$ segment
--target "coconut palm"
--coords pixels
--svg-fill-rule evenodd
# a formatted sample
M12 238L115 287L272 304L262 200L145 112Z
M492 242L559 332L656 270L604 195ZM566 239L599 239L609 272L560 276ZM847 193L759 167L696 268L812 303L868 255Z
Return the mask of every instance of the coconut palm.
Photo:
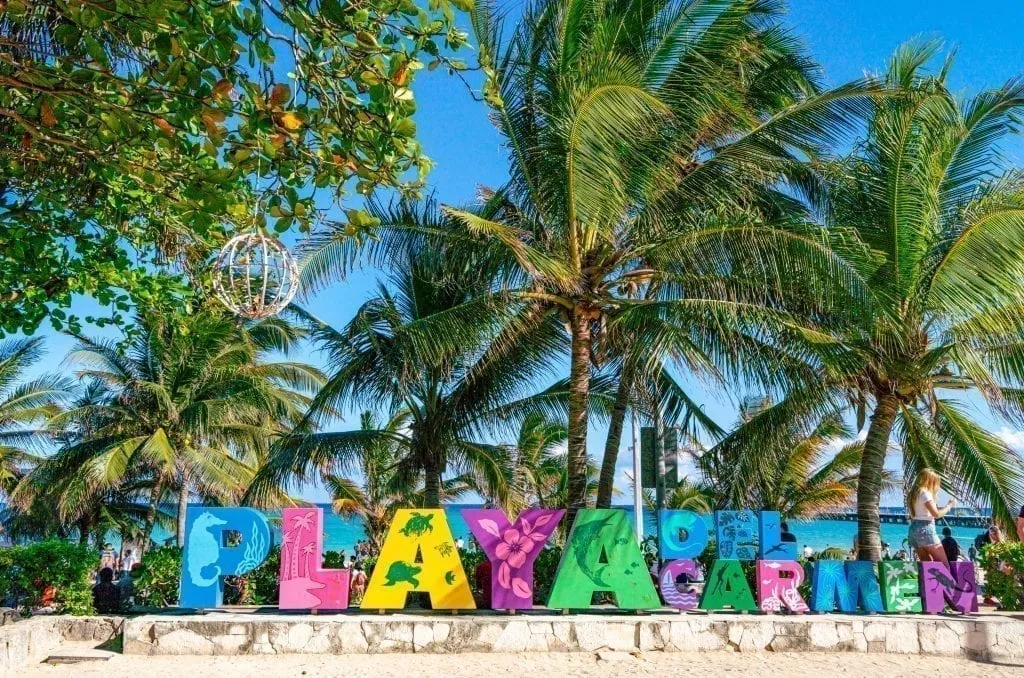
M70 380L52 375L45 375L29 380L24 379L25 371L40 360L43 354L42 338L0 341L0 490L9 493L18 481L39 459L38 454L49 441L49 437L40 425L59 411L61 406L70 396L73 384Z
M367 440L354 461L359 479L327 473L323 478L324 487L331 493L333 510L341 515L355 515L360 517L370 546L371 555L378 554L397 508L424 507L425 499L422 482L408 477L401 469L403 448L392 439L381 436ZM371 412L362 412L360 419L360 431L389 431L396 434L409 423L407 413L397 415L380 427ZM475 490L464 478L447 478L442 480L440 493L442 501L455 501Z
M706 486L714 487L718 507L741 506L778 511L788 518L811 518L850 507L856 498L858 473L863 453L863 442L851 441L855 433L836 410L811 422L799 416L784 420L779 416L782 410L773 409L768 398L753 398L742 402L739 421L733 432L697 458ZM885 487L896 490L899 478L887 472L883 479ZM756 433L769 428L774 432L769 439Z
M510 447L509 452L514 487L518 489L503 507L509 515L514 515L527 506L553 506L549 497L561 483L564 467L564 460L567 431L565 424L550 418L539 412L527 414L521 423L516 443Z
M248 328L211 309L183 318L141 313L124 349L108 342L81 337L69 358L79 364L78 377L102 385L103 393L52 420L53 426L71 432L73 442L38 466L17 491L15 499L28 505L35 494L56 486L62 488L54 508L64 517L78 516L100 496L144 493L146 542L160 503L172 491L177 499L176 537L182 545L187 504L192 495L219 502L238 500L271 439L296 422L310 400L304 395L322 383L322 376L315 368L298 362L265 362L265 356L272 350L288 350L298 335L287 324L268 320Z
M887 87L900 93L877 106L863 141L845 158L819 165L830 195L826 217L829 228L853 229L867 248L837 249L857 278L856 287L866 300L860 313L850 316L831 341L819 337L813 348L820 376L817 387L795 391L777 406L804 413L845 401L856 407L858 424L869 421L859 475L857 504L861 558L876 560L880 557L879 507L888 453L898 444L906 478L914 478L921 467L932 467L944 476L948 490L965 500L989 505L995 518L1007 524L1024 499L1024 475L1020 458L970 415L969 402L957 396L974 392L998 414L1020 422L1024 377L1024 246L1024 176L1003 166L998 143L1017 129L1024 104L1024 80L1018 79L964 101L947 89L948 59L940 72L931 75L924 66L939 53L938 43L914 40L895 52L885 77Z
M604 354L626 356L628 347L605 346L604 333L627 307L634 311L621 336L634 339L637 326L670 322L676 328L672 359L697 369L736 364L735 353L750 342L730 339L739 320L761 308L766 268L785 282L809 278L820 266L797 266L799 253L816 245L783 229L755 228L764 217L786 212L793 201L772 190L785 175L803 176L798 159L816 151L816 142L834 140L864 94L858 86L818 95L815 70L796 41L778 25L779 2L743 0L661 0L651 3L593 3L582 0L539 0L528 5L511 38L504 40L493 5L478 1L473 18L486 78L484 96L510 153L510 183L487 194L482 211L449 210L463 225L461 237L485 248L503 279L502 290L565 322L570 394L568 428L569 520L587 496L586 448L592 367ZM351 240L329 232L307 269L315 279L351 260ZM429 228L381 223L383 245L402 239L394 232L402 227L430 234ZM741 287L734 282L743 263L759 269L759 280ZM790 255L770 259L764 255L770 244ZM752 245L751 230L767 234L759 248ZM742 245L747 258L728 257L734 246ZM761 373L772 379L782 370L764 368ZM682 301L668 309L658 305L678 298ZM669 333L664 332L654 346L660 350ZM608 455L618 454L613 440Z
M306 421L324 424L334 410L357 407L385 413L403 412L405 426L335 432L306 432L301 428L280 442L247 494L251 501L266 502L265 490L293 479L307 481L316 473L352 470L368 444L396 445L400 448L398 469L411 484L422 477L425 507L440 506L444 477L450 472L467 479L485 495L503 503L511 490L507 454L503 446L484 442L488 434L533 411L564 411L564 387L557 384L537 395L534 383L551 372L545 358L560 341L561 329L552 318L533 313L527 304L510 303L491 292L491 281L477 260L443 248L409 247L402 259L394 258L389 279L342 330L334 329L298 308L293 311L308 324L313 338L325 351L331 376L312 402Z

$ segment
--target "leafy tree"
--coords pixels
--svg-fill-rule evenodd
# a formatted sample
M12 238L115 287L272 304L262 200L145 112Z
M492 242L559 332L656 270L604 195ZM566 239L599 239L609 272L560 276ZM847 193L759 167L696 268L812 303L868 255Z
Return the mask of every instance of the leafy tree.
M864 87L854 86L818 95L815 69L793 38L778 25L779 3L741 0L595 4L579 0L540 0L529 5L510 39L503 41L493 6L478 3L474 17L486 79L485 96L510 154L510 182L491 196L483 213L449 210L465 226L465 236L504 250L505 289L564 322L569 335L568 504L571 518L586 498L588 412L592 370L603 354L628 356L632 340L638 355L664 357L695 369L740 374L739 359L748 357L770 316L777 327L775 286L791 286L798 269L806 276L828 264L818 242L787 227L770 228L765 218L787 213L792 202L770 188L788 176L801 176L800 159L843 130L864 102ZM748 370L777 385L778 359ZM613 439L606 448L611 469L619 446ZM613 345L616 325L626 345ZM819 262L804 265L809 250ZM621 436L621 421L610 430ZM645 374L628 374L638 382Z
M777 406L798 417L852 402L860 425L869 420L859 475L857 504L861 558L876 560L880 557L879 504L885 477L884 465L893 442L902 453L904 479L912 480L922 466L937 470L954 496L991 505L993 516L1007 526L1024 500L1024 477L1021 460L1006 444L973 419L959 394L979 394L997 414L1020 422L1024 376L1022 357L1024 287L1019 283L1024 269L1024 181L1019 171L1005 170L998 143L1017 129L1024 102L1024 81L1018 79L963 101L947 88L948 60L939 74L929 74L924 66L939 53L935 41L915 41L900 47L891 60L884 82L898 94L878 103L864 139L848 157L819 165L830 198L825 216L830 230L854 230L863 246L834 244L850 273L846 290L863 310L846 318L841 331L811 341L809 352L820 375L815 385L795 391Z
M811 422L800 417L780 418L781 411L772 409L770 400L761 398L744 401L737 427L717 444L697 457L707 488L714 488L715 504L720 507L746 506L778 511L788 518L810 518L849 507L856 497L858 473L863 453L863 442L844 443L838 450L833 447L836 442L852 438L854 433L836 410ZM887 472L883 477L884 487L898 489L899 477ZM772 429L772 437L766 438L759 432Z
M78 425L83 421L91 422L87 431L32 470L15 493L15 500L26 505L37 495L56 496L53 504L60 516L74 520L88 507L107 506L111 497L133 496L144 513L144 544L148 542L160 502L172 491L177 499L176 533L179 545L183 543L185 511L193 493L218 503L238 498L247 486L272 437L290 428L309 402L303 393L317 389L323 378L315 368L296 362L266 362L265 357L272 350L287 350L298 335L281 321L265 321L247 328L215 311L202 311L192 316L164 318L142 313L135 321L140 331L133 334L126 349L119 349L114 343L82 338L70 357L82 365L78 377L99 382L106 394L56 417L53 426Z
M454 7L468 8L467 0L432 0L429 12L410 0L313 1L245 0L238 2L120 0L83 3L60 0L13 0L0 4L0 248L0 332L33 331L48 313L55 327L79 330L79 320L64 314L73 294L86 294L114 307L113 321L120 321L131 303L180 302L190 288L163 265L176 262L189 277L233 228L249 229L272 217L274 230L307 229L319 218L325 192L338 201L351 189L367 195L380 185L416 192L429 165L414 137L412 79L427 58L457 68L442 52L462 46L467 36L454 25ZM364 212L350 210L346 226L354 234L368 223Z
M354 463L361 480L328 473L322 480L332 496L332 509L342 515L356 515L360 517L370 545L370 555L375 556L380 552L388 528L397 509L424 506L425 495L422 483L403 474L401 467L403 448L394 440L383 437L367 440ZM371 412L363 412L360 418L360 431L385 431L396 433L410 422L407 413L400 413L383 426L379 426ZM441 480L440 498L445 502L455 500L471 491L472 487L461 477Z

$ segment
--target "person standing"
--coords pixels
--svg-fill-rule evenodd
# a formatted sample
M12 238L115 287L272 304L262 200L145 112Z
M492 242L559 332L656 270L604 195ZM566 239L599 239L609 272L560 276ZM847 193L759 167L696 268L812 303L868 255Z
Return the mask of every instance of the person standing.
M944 527L942 531L943 536L941 543L944 552L948 562L954 562L960 559L961 551L958 542L952 536L950 527Z
M127 575L130 573L137 561L131 549L126 549L120 561L120 573L119 578Z
M919 473L907 498L907 505L911 519L908 531L908 539L911 546L915 551L920 561L932 561L941 562L948 566L948 560L936 530L935 520L943 517L957 504L953 498L942 508L937 507L935 497L941 486L941 478L935 471L926 468Z

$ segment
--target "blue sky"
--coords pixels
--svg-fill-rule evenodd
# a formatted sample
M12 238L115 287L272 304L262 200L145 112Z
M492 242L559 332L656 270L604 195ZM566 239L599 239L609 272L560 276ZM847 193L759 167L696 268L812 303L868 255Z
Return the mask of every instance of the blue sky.
M824 68L827 83L833 86L883 68L890 54L902 41L917 35L939 36L959 51L951 77L952 87L967 96L1024 72L1024 43L1019 36L1024 22L1024 3L1019 0L979 0L969 3L940 0L790 0L789 26L804 39L814 56ZM484 105L473 100L463 82L440 71L421 72L414 85L418 105L417 122L421 143L436 165L429 178L431 188L443 203L461 203L473 200L477 186L498 186L507 175L507 165L500 138L489 122ZM344 324L367 296L377 272L362 271L305 303L318 316L338 327ZM695 386L709 413L725 426L733 421L735 409L729 395ZM44 369L71 369L59 363L72 342L47 330L49 353ZM590 452L599 457L605 435L604 426L594 426L590 438ZM1014 142L1005 151L1014 164L1024 164L1024 143ZM620 458L620 490L629 491L622 482L629 455L624 446ZM1004 428L1003 435L1017 444L1024 442L1024 434ZM82 302L74 309L81 314L95 312L91 303ZM304 494L310 499L323 499L322 491L308 487ZM350 416L336 427L343 430L358 423ZM1003 425L992 421L993 430L1000 430ZM508 0L513 12L519 1ZM314 352L307 358L319 362Z

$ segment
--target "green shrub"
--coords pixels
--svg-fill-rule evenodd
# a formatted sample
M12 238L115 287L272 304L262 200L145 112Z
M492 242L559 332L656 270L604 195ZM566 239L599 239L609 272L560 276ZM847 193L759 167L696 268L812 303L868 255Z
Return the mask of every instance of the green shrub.
M51 540L0 550L0 590L4 601L28 613L51 602L58 613L74 615L94 614L91 589L93 584L92 575L97 565L97 555L89 547L58 540Z
M134 598L137 605L149 607L165 607L177 604L178 600L181 565L181 549L175 546L165 546L148 552L143 556L140 568L142 573L134 580Z
M985 594L998 600L1002 610L1017 611L1024 610L1024 542L1001 542L984 546L981 551L981 563L986 574Z

